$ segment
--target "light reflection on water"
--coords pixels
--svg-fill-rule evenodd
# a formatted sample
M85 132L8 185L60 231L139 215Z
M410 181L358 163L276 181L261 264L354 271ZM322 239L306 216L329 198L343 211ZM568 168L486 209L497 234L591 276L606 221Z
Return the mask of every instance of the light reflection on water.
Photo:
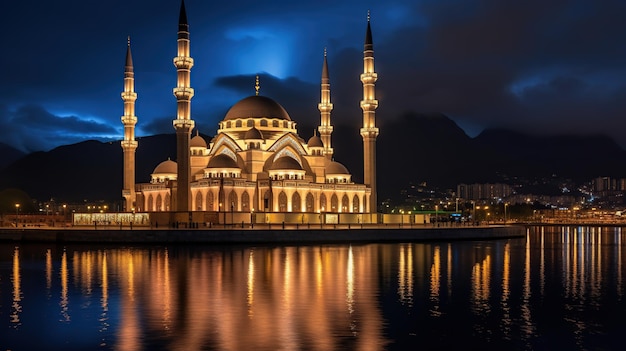
M526 238L475 242L283 246L246 246L98 247L39 245L0 245L0 321L0 349L204 350L351 349L359 350L412 349L417 345L443 348L456 346L498 349L548 349L552 348L615 349L621 336L617 331L626 330L623 276L624 241L622 228L578 227L540 227L528 229Z

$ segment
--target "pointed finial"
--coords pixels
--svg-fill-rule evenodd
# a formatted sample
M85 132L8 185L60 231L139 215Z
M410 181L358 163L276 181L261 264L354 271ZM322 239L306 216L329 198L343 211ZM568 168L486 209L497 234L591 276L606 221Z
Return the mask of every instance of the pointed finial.
M260 76L256 75L256 81L255 86L256 94L258 97L259 93L260 87L259 81L259 77Z
M127 38L127 43L130 48L130 42L131 44L130 39L130 34Z
M370 11L368 8L367 15L367 21L370 22Z
M327 49L325 46L324 51L324 57L328 56L327 55Z

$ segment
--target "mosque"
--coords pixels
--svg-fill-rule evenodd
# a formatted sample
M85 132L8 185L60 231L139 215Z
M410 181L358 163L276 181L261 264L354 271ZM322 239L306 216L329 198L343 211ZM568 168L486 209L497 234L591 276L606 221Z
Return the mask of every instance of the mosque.
M332 109L328 63L325 51L321 73L321 98L317 106L320 112L320 124L313 136L306 140L299 136L295 122L284 108L275 100L259 94L259 81L257 75L256 94L244 98L233 105L219 124L216 135L208 142L194 130L195 124L190 111L194 91L189 82L194 61L190 54L190 32L183 0L181 4L178 29L177 54L173 61L177 71L177 84L172 90L177 102L177 113L173 123L176 134L177 160L165 160L155 167L149 183L135 184L135 152L138 146L135 136L136 114L133 64L129 40L127 49L122 98L124 105L124 114L121 118L124 128L124 138L121 142L124 158L123 195L126 212L144 212L154 214L161 212L192 213L283 214L358 214L363 221L375 222L377 207L376 184L376 139L379 133L375 123L375 111L379 103L375 98L375 84L378 75L374 70L373 46L369 15L367 24L364 47L363 72L360 76L363 86L363 99L359 102L363 113L363 125L360 131L363 140L364 184L354 183L348 168L333 159L331 113Z

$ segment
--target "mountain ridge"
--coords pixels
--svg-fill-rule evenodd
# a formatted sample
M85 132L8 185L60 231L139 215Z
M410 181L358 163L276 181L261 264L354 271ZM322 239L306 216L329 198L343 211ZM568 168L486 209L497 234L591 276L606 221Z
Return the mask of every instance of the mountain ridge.
M472 139L455 122L442 114L407 113L395 119L386 121L377 140L378 200L399 197L402 190L417 182L427 182L439 187L454 188L458 183L491 182L504 182L515 177L541 178L557 175L581 182L600 176L626 177L626 152L611 138L604 136L570 136L566 135L535 136L504 129L487 129ZM88 140L79 143L61 146L46 152L36 152L23 156L0 170L0 182L3 188L17 188L42 201L52 198L67 201L100 200L121 201L123 152L119 142L103 142ZM174 133L140 137L136 156L136 182L149 182L152 171L160 162L176 156L176 139ZM362 138L353 126L337 125L332 136L335 159L350 170L356 183L362 182ZM202 135L208 142L212 137ZM305 126L299 126L299 130L307 130Z

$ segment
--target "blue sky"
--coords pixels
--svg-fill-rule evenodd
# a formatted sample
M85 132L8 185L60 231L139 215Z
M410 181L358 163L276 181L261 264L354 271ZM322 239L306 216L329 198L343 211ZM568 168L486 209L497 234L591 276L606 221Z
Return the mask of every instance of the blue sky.
M195 61L191 78L196 94L192 101L192 116L201 133L212 134L229 107L242 98L254 94L254 75L261 75L261 94L277 99L300 125L319 125L319 86L324 47L328 50L334 123L360 126L362 51L368 9L371 13L377 71L379 75L377 121L380 126L407 111L444 113L473 136L485 128L506 128L532 134L606 134L626 147L626 20L626 2L613 0L526 1L412 0L367 1L260 1L214 2L186 0L191 36L191 54ZM5 17L0 23L5 50L0 59L0 141L30 153L88 139L121 140L123 71L127 37L131 36L137 90L137 136L174 132L171 124L177 105L172 93L177 74L171 60L176 54L176 36L180 0L157 1L131 0L49 2L48 1L13 1L2 6ZM300 130L302 137L309 137L312 132Z

